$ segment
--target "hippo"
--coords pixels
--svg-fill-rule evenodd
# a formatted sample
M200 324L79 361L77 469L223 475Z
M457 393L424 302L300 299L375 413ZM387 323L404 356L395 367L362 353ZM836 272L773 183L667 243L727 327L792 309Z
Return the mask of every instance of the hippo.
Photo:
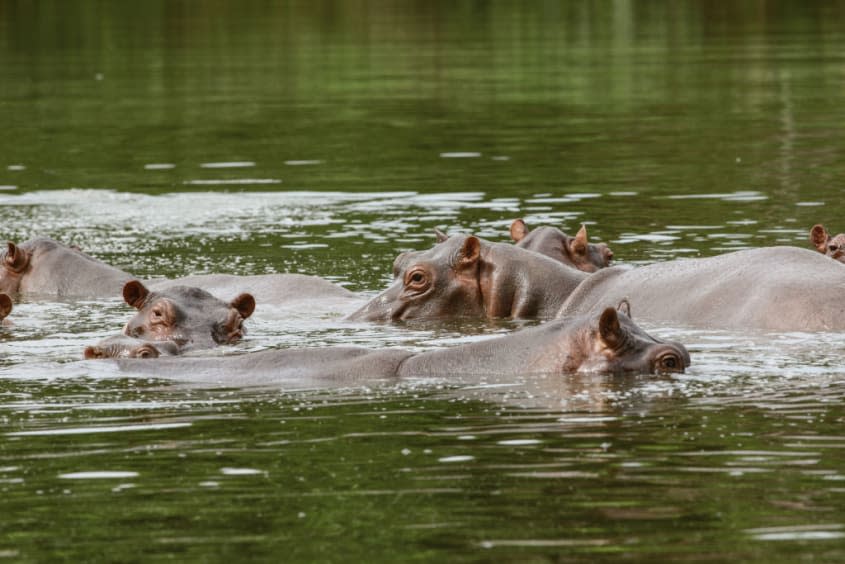
M690 363L689 353L682 344L656 339L637 326L625 312L608 306L600 314L554 320L542 325L528 328L503 336L444 349L418 353L401 349L371 349L356 347L277 349L211 358L188 357L164 358L149 363L133 359L119 359L118 364L122 370L183 381L231 386L254 386L353 385L365 380L386 380L428 378L454 378L481 380L487 375L568 374L578 373L599 374L662 374L683 373Z
M173 341L149 341L121 335L117 335L103 339L95 345L86 347L84 351L84 358L89 359L114 358L157 358L161 356L171 356L180 354L180 347Z
M285 305L298 302L329 302L333 305L342 308L346 306L353 308L361 305L363 298L341 286L319 277L310 275L281 273L281 274L246 275L216 274L193 275L170 280L156 280L149 283L150 288L156 290L164 290L178 285L199 287L222 299L229 301L241 293L247 292L253 295L257 303L264 305Z
M606 303L614 303L627 298L636 309L638 318L651 322L670 323L711 329L779 331L845 331L845 305L829 297L845 290L845 273L839 264L808 250L791 247L767 247L737 251L707 258L679 259L639 267L613 266L589 274L517 247L486 242L473 236L454 235L429 250L409 253L404 256L400 274L391 286L349 317L353 320L390 321L445 319L452 317L503 318L552 318L581 313L594 313Z
M710 329L775 331L845 331L845 303L830 298L845 292L845 271L840 264L812 251L795 247L773 246L736 251L706 258L677 259L634 268L616 266L604 269L589 276L571 294L558 312L559 317L598 311L601 303L627 298L635 309L638 318L652 322L679 324Z
M841 233L835 236L831 236L823 225L817 224L810 229L810 241L819 252L842 263L845 263L845 234Z
M21 294L49 295L66 298L87 298L109 296L118 296L122 287L132 276L128 273L113 267L84 253L77 248L64 245L48 238L38 237L19 244L8 242L6 251L2 255L3 266L0 270L0 291L14 298Z
M241 339L244 334L243 321L251 315L255 308L255 298L249 293L240 294L228 303L199 288L187 286L173 286L166 289L151 291L139 280L131 280L124 285L123 294L125 302L139 311L124 327L124 335L154 341L173 341L182 349L211 347L217 344L233 343Z
M15 298L20 294L45 295L66 298L99 298L120 296L125 283L136 278L129 273L115 268L84 253L77 246L68 246L51 239L39 237L17 245L9 241L7 252L2 255L3 267L0 271L0 290ZM261 304L289 305L304 302L332 301L331 306L352 309L360 305L364 299L346 289L316 276L280 273L276 274L253 275L210 274L188 276L171 280L167 279L150 280L145 283L153 290L163 290L176 286L196 286L229 301L241 293L252 293Z
M509 244L488 242L471 235L457 234L441 240L432 249L403 253L394 261L395 281L389 288L349 316L349 320L393 322L417 319L474 318L533 318L548 319L554 317L568 296L588 274L544 256Z
M510 226L510 234L513 241L519 247L545 255L564 264L586 272L593 272L609 266L614 254L605 243L588 243L586 226L582 225L575 237L569 236L556 227L542 226L529 231L523 219L515 219Z
M10 296L4 293L0 293L0 323L4 322L6 317L11 313L13 305Z

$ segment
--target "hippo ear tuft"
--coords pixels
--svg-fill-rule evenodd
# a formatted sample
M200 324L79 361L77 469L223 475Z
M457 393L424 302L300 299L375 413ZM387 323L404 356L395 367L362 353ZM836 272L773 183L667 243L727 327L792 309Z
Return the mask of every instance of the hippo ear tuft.
M0 293L0 321L6 317L11 313L12 307L12 300L8 295L4 293Z
M449 236L444 232L435 227L434 230L436 238L436 243L441 243L447 240Z
M254 297L248 293L243 293L236 297L230 304L230 306L236 309L243 319L250 317L254 311L256 304Z
M459 257L460 265L465 267L474 265L478 260L480 256L480 248L481 244L479 239L474 236L468 236L465 241L461 249Z
M150 292L139 280L130 280L123 286L123 296L126 303L131 306L140 309L143 305Z
M827 249L827 243L831 238L825 227L820 224L815 224L810 231L810 240L819 252L826 253Z
M26 250L19 247L12 241L7 241L7 252L5 258L5 263L8 268L16 272L21 272L28 266L30 255Z
M511 238L514 242L518 242L522 240L529 232L529 231L523 219L519 218L513 221L510 227L510 234Z
M612 307L608 307L603 312L599 321L599 331L602 339L607 345L612 347L619 342L622 335L622 330L617 313L616 309Z
M619 303L616 308L618 312L624 313L627 317L631 318L631 308L629 300L627 298L623 298Z

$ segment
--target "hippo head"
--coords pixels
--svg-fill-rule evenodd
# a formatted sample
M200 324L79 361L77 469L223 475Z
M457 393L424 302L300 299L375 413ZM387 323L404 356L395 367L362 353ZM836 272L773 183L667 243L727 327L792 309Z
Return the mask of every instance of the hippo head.
M398 321L418 318L433 319L448 317L484 316L484 308L477 280L481 251L481 241L474 236L454 235L443 240L431 249L424 251L413 251L399 255L394 263L394 284L349 317L354 320L379 321Z
M8 294L0 293L0 322L4 319L11 313L12 307L12 301Z
M180 350L178 345L171 341L148 341L122 335L118 335L104 339L95 345L86 347L84 351L84 359L122 358L157 358L161 356L170 356L179 354Z
M816 249L820 252L840 262L845 263L845 234L839 234L835 236L831 236L823 225L817 224L812 227L810 234L810 240Z
M126 303L138 309L138 313L124 327L124 335L155 341L173 341L181 347L200 348L236 342L244 335L243 321L254 312L255 300L251 294L245 293L238 296L231 302L227 303L198 288L185 286L175 286L164 290L151 292L139 281L133 280L124 284L123 295Z
M683 345L675 342L658 340L647 333L632 321L629 315L630 309L626 300L617 308L607 307L598 318L589 320L588 326L583 329L581 354L573 356L580 361L577 367L578 372L619 373L683 373L690 364L690 355Z
M586 272L594 272L609 265L614 254L605 243L589 243L586 228L583 224L574 238L553 227L543 226L530 231L522 219L516 219L511 223L510 232L512 240L520 247L543 254L560 262Z
M2 268L0 268L0 292L12 295L16 295L20 287L21 279L28 270L30 263L31 254L28 250L10 241L7 244L6 252L2 256Z

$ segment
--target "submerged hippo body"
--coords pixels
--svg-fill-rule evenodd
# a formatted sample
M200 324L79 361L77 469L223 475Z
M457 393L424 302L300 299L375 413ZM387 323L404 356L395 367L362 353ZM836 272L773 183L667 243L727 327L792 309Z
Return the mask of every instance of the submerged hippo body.
M288 305L298 302L310 303L324 301L333 306L342 306L345 302L355 308L356 302L363 302L363 298L341 286L316 276L284 273L282 274L247 275L217 274L193 275L171 280L158 280L150 282L148 286L154 290L163 290L177 286L193 286L198 287L226 301L230 300L243 293L250 293L259 305Z
M172 341L184 349L206 348L238 341L244 334L243 323L255 310L255 299L248 293L240 294L228 303L199 288L184 286L175 286L151 292L141 281L131 280L124 285L123 292L125 302L139 311L125 326L124 335L152 341Z
M656 340L634 324L627 316L613 308L607 308L599 314L577 318L555 320L541 326L529 328L501 337L440 350L415 354L411 351L390 349L374 350L352 347L315 348L263 351L219 358L203 358L187 357L149 361L120 360L118 365L124 370L185 381L233 386L270 385L351 385L364 381L403 378L426 378L473 377L477 379L486 375L518 375L536 373L564 374L577 372L618 374L683 372L689 364L689 354L681 344Z
M510 226L510 236L518 247L542 254L564 264L586 272L593 272L609 266L614 254L605 243L589 243L586 228L583 224L574 237L567 235L558 228L547 226L538 227L530 231L522 219L517 219Z
M2 255L2 268L0 268L0 291L14 298L21 294L46 295L68 298L113 297L119 296L124 283L131 279L131 275L94 258L75 248L69 247L48 238L35 238L18 245L12 242L8 242L6 251Z
M350 316L350 320L383 321L398 321L418 319L471 318L553 318L567 297L588 274L566 266L544 256L503 243L493 243L465 235L454 235L443 240L429 250L404 253L394 261L394 284Z
M820 224L816 224L811 228L810 235L810 241L819 252L842 263L845 263L845 234L840 233L835 236L830 235L824 226Z
M637 319L715 329L781 331L845 331L845 302L830 298L845 293L845 267L812 251L793 247L763 247L704 258L672 260L635 268L614 267L597 272L584 280L570 296L559 312L561 316L596 312L606 303L627 298Z

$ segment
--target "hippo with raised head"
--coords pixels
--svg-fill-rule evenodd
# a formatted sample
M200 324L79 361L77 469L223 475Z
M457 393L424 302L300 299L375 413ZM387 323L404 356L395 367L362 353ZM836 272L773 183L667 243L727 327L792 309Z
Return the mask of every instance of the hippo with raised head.
M819 252L842 263L845 263L845 234L840 233L835 236L831 236L823 225L817 224L810 229L810 241Z
M14 298L21 294L39 294L70 298L109 297L117 297L122 287L133 276L90 256L73 247L69 247L48 238L38 237L20 244L8 242L6 251L1 255L2 263L0 270L0 291Z
M351 315L350 320L383 321L397 321L417 319L470 318L553 318L567 297L588 274L562 264L547 257L505 243L492 243L473 236L459 234L443 239L431 249L404 253L394 262L395 278L393 285Z
M0 293L0 322L3 322L7 316L11 313L13 307L11 298L5 293Z
M255 301L253 296L247 293L240 294L228 303L199 288L184 286L174 286L166 289L151 291L139 281L131 280L125 284L123 291L124 301L139 311L124 327L124 335L155 341L173 341L182 348L202 348L222 344L234 343L242 338L244 334L243 322L255 311Z
M298 386L354 385L363 381L404 378L451 377L479 380L486 375L566 374L577 373L627 374L642 373L682 373L691 361L684 345L655 339L633 323L625 313L608 306L598 315L556 320L497 338L416 354L408 350L386 349L377 350L354 347L313 348L263 351L215 358L184 357L146 362L134 360L119 360L120 369L183 381L230 386Z
M589 274L563 265L535 253L509 245L494 244L464 235L451 237L429 250L404 254L395 283L350 317L374 321L427 320L461 317L493 318L498 317L548 318L587 312L595 313L605 304L628 298L641 320L717 329L789 331L845 331L845 304L829 297L845 290L845 273L840 265L814 252L793 247L769 247L738 251L708 258L670 260L636 268L614 266ZM550 313L557 303L562 305L556 313Z
M605 243L589 243L587 233L586 226L582 225L574 238L566 234L556 227L543 226L530 230L522 219L515 219L510 226L510 234L513 241L519 247L545 255L564 264L586 272L592 272L609 266L614 254Z
M180 353L180 346L171 341L149 341L123 335L117 335L103 339L95 345L86 347L84 351L84 358L89 359L116 358L157 358L161 356L174 356Z

